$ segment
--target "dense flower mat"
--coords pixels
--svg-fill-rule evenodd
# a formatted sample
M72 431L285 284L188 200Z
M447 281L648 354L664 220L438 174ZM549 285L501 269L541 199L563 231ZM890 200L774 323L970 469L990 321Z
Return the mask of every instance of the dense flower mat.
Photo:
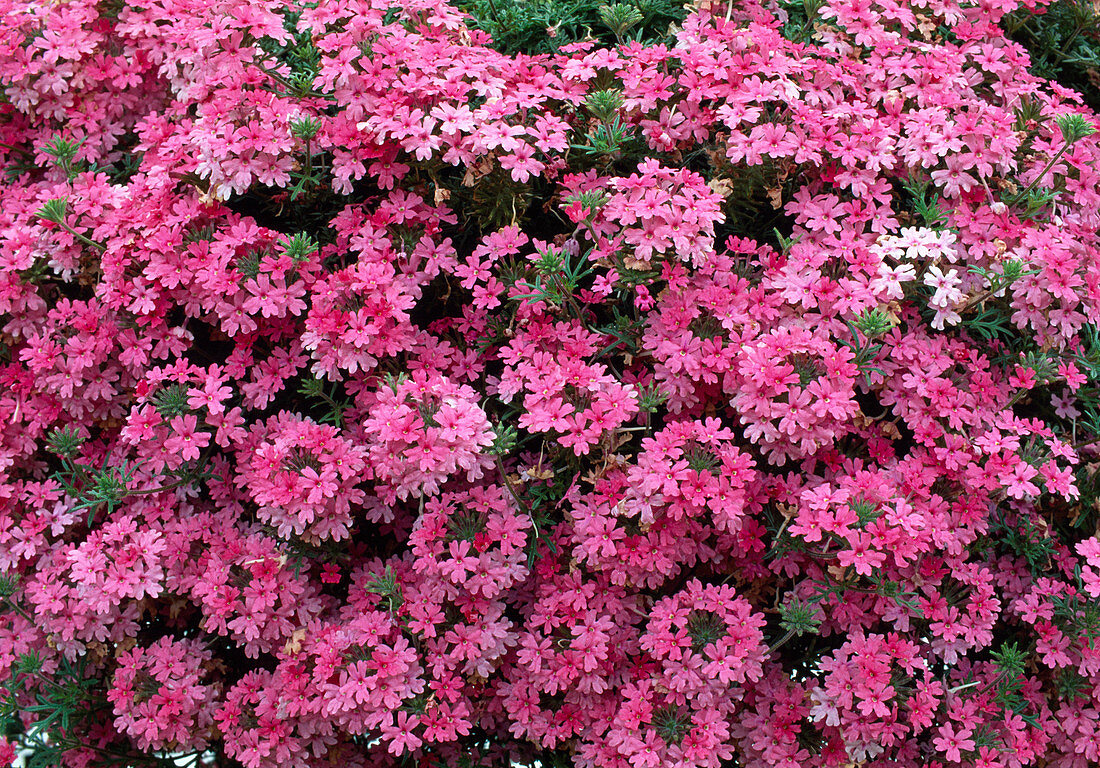
M0 35L0 328L0 757L61 766L576 766L580 768L877 766L1086 768L1100 762L1100 459L1100 155L1095 116L1070 91L1028 75L1026 54L997 25L1013 0L812 0L800 6L696 3L667 45L631 40L640 12L620 3L600 10L617 46L580 42L538 57L502 54L454 8L431 1L285 3L266 0L5 0Z

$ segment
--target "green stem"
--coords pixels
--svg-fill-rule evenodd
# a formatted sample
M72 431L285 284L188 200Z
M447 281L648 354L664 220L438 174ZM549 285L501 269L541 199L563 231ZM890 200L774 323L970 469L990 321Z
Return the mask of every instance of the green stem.
M500 456L496 455L494 458L498 470L505 484L507 489L519 506L528 516L533 518L529 507L521 498L515 488L504 467L503 462Z
M1089 446L1094 444L1100 441L1100 435L1091 439L1073 443L1070 447L1075 451L1079 450L1081 448Z
M11 598L7 598L4 602L16 613L24 618L33 625L35 625L34 618L22 608L14 603L14 602Z
M20 153L24 156L33 159L33 153L21 147L5 143L0 143L0 148L1 148Z
M768 648L766 652L766 656L770 656L792 638L796 633L794 629L790 629L777 641Z
M1070 148L1072 144L1066 143L1047 164L1033 182L1021 192L1014 197L1010 203L1011 207L1017 205L1039 182L1053 166Z
M148 495L159 493L172 490L186 484L194 482L195 477L187 477L168 485L155 488L136 490L127 490L125 497Z
M501 24L497 11L497 9L494 0L488 0L490 12L494 20L498 25Z
M77 231L66 223L60 223L60 226L80 241L101 251L106 251L106 245L93 240L81 233Z

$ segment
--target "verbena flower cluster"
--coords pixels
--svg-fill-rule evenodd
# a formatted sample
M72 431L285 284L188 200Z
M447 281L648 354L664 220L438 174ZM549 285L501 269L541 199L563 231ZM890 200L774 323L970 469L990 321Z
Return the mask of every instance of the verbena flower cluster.
M504 55L455 8L436 0L59 0L3 0L0 35L0 579L0 765L22 752L42 764L357 768L397 766L1084 768L1100 763L1100 121L1072 92L1029 74L1027 56L998 26L1018 0L809 0L805 3L697 0L664 44L629 39L640 12L618 3L600 11L621 44L569 43L553 54Z

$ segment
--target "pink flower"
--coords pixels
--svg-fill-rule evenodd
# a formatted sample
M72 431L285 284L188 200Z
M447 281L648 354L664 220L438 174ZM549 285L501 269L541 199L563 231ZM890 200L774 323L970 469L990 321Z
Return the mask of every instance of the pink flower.
M198 431L197 417L190 414L174 417L169 423L170 433L164 444L167 451L178 454L184 461L192 461L198 459L201 454L201 449L210 443L211 436L209 432Z
M410 719L408 712L399 711L396 716L396 722L392 725L383 725L381 732L383 738L388 740L387 750L393 754L398 755L415 750L424 742L414 733L413 729L419 724L420 718L414 714Z
M886 562L886 554L870 550L871 538L867 534L858 533L853 536L855 540L850 549L843 550L838 553L838 563L843 566L852 566L859 575L870 576L876 568Z
M119 667L107 696L114 708L116 726L130 734L143 749L167 749L169 744L188 749L204 749L208 743L206 731L213 721L216 688L202 682L208 673L202 666L212 657L197 641L163 638L147 648L138 647L119 656Z
M951 723L946 723L939 726L936 731L939 735L933 739L933 744L937 750L943 752L948 760L958 762L962 760L962 751L971 751L975 749L975 743L970 737L973 731L968 728L960 728L957 732Z

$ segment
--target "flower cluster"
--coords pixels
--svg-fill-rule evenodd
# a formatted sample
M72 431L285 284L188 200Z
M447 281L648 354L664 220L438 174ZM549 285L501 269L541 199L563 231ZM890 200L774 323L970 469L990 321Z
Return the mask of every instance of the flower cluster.
M599 336L576 323L553 323L533 321L515 336L501 355L512 363L497 388L497 395L507 403L522 391L524 412L517 421L517 426L536 433L561 433L556 442L571 449L577 456L586 454L609 432L613 433L637 412L637 395L633 387L616 379L603 364L593 364L584 359L598 352Z
M851 759L861 761L877 756L898 743L907 730L906 720L900 717L898 704L899 690L905 690L926 668L917 646L896 636L888 637L872 635L855 637L819 663L824 674L823 684L811 690L812 707L810 713L813 720L828 727L840 728L845 750Z
M631 248L622 262L632 268L644 268L666 253L698 265L714 247L714 227L725 219L720 206L720 196L710 189L701 176L688 170L662 167L656 159L639 163L637 172L625 178L601 178L593 174L575 179L563 178L563 186L574 193L574 201L565 211L574 222L583 223L589 236L605 243L598 251L610 255L618 252L625 246ZM582 205L583 193L604 189L606 184L613 192L600 201L595 216Z
M855 398L855 378L858 372L851 351L808 329L786 326L759 336L742 354L738 369L741 385L730 402L745 424L745 435L764 450L772 461L809 455L838 438L846 431L848 422L860 410Z
M208 732L214 720L213 705L217 696L216 688L203 682L212 656L198 641L163 638L147 648L136 647L120 655L108 698L114 707L116 727L125 732L143 749L172 749L184 751L205 749L209 742Z
M445 580L456 587L490 600L498 597L526 574L527 527L502 488L492 486L485 488L472 488L465 494L447 493L427 503L408 541L415 559L413 567L422 578Z
M316 424L288 414L280 414L262 425L262 431L257 430L255 448L242 461L236 479L250 499L259 505L257 516L274 527L281 537L308 534L314 538L338 540L347 537L349 528L353 523L350 512L352 507L363 504L365 493L356 487L366 466L367 450L342 438L335 427Z
M439 375L432 376L418 370L408 379L381 386L364 406L367 416L362 422L362 442L366 447L366 456L380 496L389 501L400 498L438 495L441 485L452 475L461 474L470 482L483 477L491 462L483 450L494 442L494 436L484 411L477 405L475 393L470 387L454 383Z

